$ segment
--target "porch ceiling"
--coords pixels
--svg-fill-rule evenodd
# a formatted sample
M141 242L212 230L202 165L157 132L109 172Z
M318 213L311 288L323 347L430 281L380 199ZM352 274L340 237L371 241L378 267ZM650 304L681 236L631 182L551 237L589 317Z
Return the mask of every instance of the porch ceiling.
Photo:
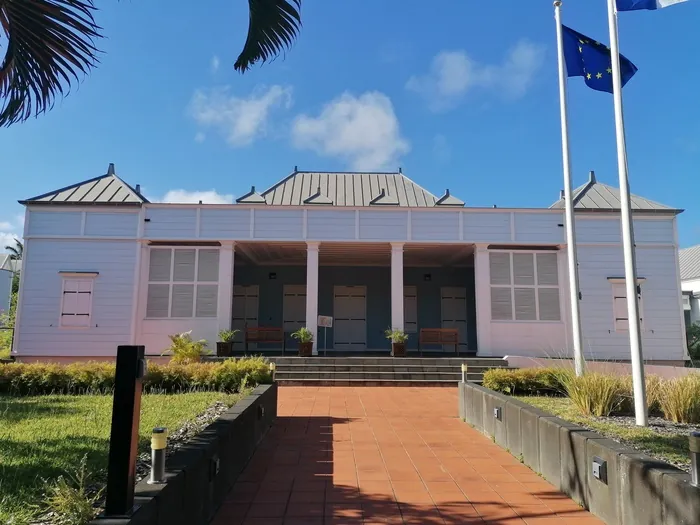
M329 243L320 243L319 252L319 262L321 266L391 266L391 247L389 243ZM250 243L236 243L236 263L267 266L276 265L306 265L306 243L252 242ZM404 267L428 267L473 266L474 245L436 244L408 244L404 244Z

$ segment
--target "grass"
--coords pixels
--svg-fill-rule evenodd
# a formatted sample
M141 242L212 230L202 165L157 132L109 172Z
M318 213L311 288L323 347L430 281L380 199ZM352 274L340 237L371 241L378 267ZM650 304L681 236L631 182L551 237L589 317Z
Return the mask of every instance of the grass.
M689 465L689 448L687 435L672 435L660 433L648 427L628 427L618 424L611 420L602 420L595 417L581 415L575 405L569 398L556 397L519 396L518 399L566 420L594 430L607 437L617 440L634 448L641 450L650 455L677 465Z
M111 423L112 395L85 395L81 396L53 395L20 397L0 396L0 498L0 524L22 525L30 521L38 510L34 504L41 501L44 488L42 479L53 480L67 473L73 473L83 457L87 455L87 467L98 481L104 481L106 474L109 434ZM148 450L151 430L158 425L174 430L204 411L216 401L222 401L232 406L242 395L213 392L199 392L183 394L151 394L142 396L139 449Z

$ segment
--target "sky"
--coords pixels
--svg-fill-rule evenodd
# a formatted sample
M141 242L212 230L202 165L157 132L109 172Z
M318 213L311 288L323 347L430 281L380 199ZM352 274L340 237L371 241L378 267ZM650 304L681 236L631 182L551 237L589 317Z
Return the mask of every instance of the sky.
M22 231L24 209L17 201L106 173L109 162L115 163L117 174L154 201L230 202L255 186L262 191L293 171L396 171L400 166L406 175L439 197L447 188L469 206L548 207L563 188L555 32L552 1L500 2L389 0L304 0L302 34L292 49L278 59L241 75L232 68L247 33L247 1L209 0L200 4L157 1L100 2L96 20L104 29L101 64L47 114L0 130L0 247ZM700 243L700 209L695 205L700 185L697 177L700 160L700 71L696 66L700 43L696 36L700 1L693 0L667 9L620 13L620 50L640 69L623 90L631 192L685 211L679 218L679 239L682 247ZM612 95L587 89L581 77L568 80L570 134L574 187L585 183L592 169L600 181L618 187ZM563 23L594 39L609 44L606 1L564 1Z

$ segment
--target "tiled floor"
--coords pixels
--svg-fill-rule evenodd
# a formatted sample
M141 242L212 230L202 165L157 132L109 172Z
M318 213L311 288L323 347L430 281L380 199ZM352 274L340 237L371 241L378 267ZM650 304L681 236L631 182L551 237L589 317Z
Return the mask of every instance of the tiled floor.
M212 525L295 524L311 525L388 523L425 524L585 524L602 523L491 441L457 418L457 390L449 388L363 387L354 388L281 387L279 391L279 417L217 515Z

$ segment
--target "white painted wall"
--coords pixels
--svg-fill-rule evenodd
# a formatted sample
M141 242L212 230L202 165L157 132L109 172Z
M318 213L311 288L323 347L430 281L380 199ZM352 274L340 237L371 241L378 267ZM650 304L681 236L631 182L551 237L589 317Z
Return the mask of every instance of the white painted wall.
M9 310L11 297L13 274L13 272L4 269L0 269L0 316Z

